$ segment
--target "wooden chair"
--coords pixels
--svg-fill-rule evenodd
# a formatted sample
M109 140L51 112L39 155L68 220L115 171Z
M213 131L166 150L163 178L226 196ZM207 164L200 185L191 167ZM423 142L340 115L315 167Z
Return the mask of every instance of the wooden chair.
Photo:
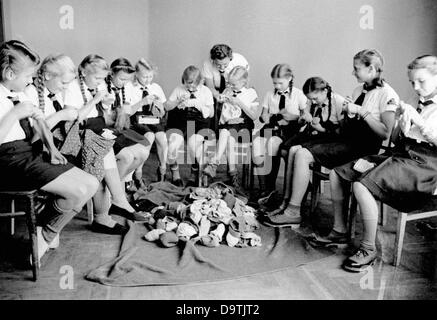
M29 233L31 248L33 281L37 281L39 272L38 253L38 244L36 228L36 215L44 209L44 201L46 197L41 191L35 190L31 190L29 191L4 191L0 192L0 199L2 203L10 200L10 209L8 211L0 213L0 218L11 218L11 234L14 235L14 218L20 216L25 216L27 221L27 225Z
M405 234L406 224L409 221L424 219L433 217L437 217L437 197L432 197L421 209L417 210L407 213L398 211L398 218L397 223L395 240L394 247L394 254L393 265L397 267L400 263L402 252L403 243ZM348 239L351 240L354 238L355 230L355 220L357 209L357 203L355 198L352 194L351 198L351 202L349 211L348 224ZM381 215L383 210L385 210L388 205L381 203L380 210ZM381 218L380 217L380 221L385 219ZM387 216L385 212L384 213L385 217ZM385 224L379 223L383 225Z
M237 142L235 148L236 149L237 161L238 164L242 163L242 183L244 188L249 190L253 190L254 180L254 176L253 172L254 168L252 161L252 141L248 142ZM217 140L203 140L203 156L209 157L215 153ZM226 163L227 159L224 155L220 161L220 163ZM207 185L201 182L199 186L207 187ZM200 182L202 179L199 179Z
M430 201L426 203L422 209L418 210L408 213L398 211L398 217L394 247L394 254L393 265L397 267L400 263L401 259L403 244L405 234L406 224L409 221L424 219L433 217L437 217L437 197L433 197Z
M2 206L0 209L0 218L10 218L10 232L13 236L15 232L15 217L26 216L31 248L33 281L37 281L40 267L38 260L38 242L36 230L36 216L44 209L47 198L47 194L40 190L32 190L28 191L0 191L0 203L4 203L9 202L9 206ZM86 203L87 209L88 220L91 224L93 220L93 204L91 199Z

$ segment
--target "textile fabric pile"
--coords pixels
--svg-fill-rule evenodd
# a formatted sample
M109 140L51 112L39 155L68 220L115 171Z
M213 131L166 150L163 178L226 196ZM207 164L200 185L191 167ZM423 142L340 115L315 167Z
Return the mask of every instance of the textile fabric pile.
M153 228L143 237L148 241L156 241L165 247L172 247L177 245L179 241L192 241L210 247L217 247L224 243L231 247L261 246L261 237L254 232L259 226L256 217L256 210L246 205L243 200L235 197L231 188L222 183L216 183L207 188L195 188L183 202L170 202L166 207L158 206L151 211L153 218L150 222Z

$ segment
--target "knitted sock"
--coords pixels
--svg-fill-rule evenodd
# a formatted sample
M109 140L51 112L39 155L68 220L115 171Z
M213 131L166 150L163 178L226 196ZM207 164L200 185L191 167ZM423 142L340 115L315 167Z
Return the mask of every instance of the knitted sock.
M179 171L179 167L177 163L176 164L172 164L170 167L172 174L172 180L174 181L180 179L181 179Z
M94 216L94 220L99 224L104 225L111 228L115 226L116 222L116 221L112 219L113 218L106 213L102 213L104 214L95 214Z
M289 203L287 207L284 212L285 215L295 216L296 215L300 215L300 212L301 206L294 205L290 203Z
M280 166L281 157L279 156L273 156L271 157L272 161L272 166L270 174L268 175L267 182L267 186L268 190L275 190L276 188L276 181Z

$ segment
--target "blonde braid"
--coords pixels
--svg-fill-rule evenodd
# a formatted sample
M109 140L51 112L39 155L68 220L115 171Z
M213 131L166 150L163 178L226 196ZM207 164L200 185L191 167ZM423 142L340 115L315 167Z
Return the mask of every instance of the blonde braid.
M44 77L42 69L38 70L37 77L35 83L38 95L38 99L39 105L40 110L44 113L45 111L45 107L44 90L45 86L44 85Z
M84 102L84 104L87 104L88 101L87 100L85 92L84 83L84 77L81 71L79 71L79 83L81 92Z

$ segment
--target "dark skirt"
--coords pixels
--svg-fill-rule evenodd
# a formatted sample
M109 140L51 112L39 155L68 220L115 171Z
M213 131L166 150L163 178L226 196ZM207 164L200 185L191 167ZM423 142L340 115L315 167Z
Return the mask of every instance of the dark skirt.
M202 130L199 134L208 135L208 128L210 130L209 134L214 133L212 126L213 122L213 118L203 118L200 112L186 112L186 110L174 109L168 112L167 130L171 133L175 133L179 134L183 136L185 140L189 139L193 134L198 134Z
M39 189L74 167L70 162L65 165L52 165L49 158L42 154L41 146L38 142L35 146L24 140L0 144L0 190L28 190Z
M301 128L297 121L291 121L288 125L282 126L277 126L270 124L271 123L265 125L260 129L256 135L257 136L262 137L266 137L275 136L281 138L284 142L290 139L298 134ZM269 134L267 134L266 130L270 130Z
M299 145L304 146L302 145L308 146L312 144L321 144L328 141L331 141L332 137L332 134L327 134L321 133L316 135L312 135L308 134L305 130L305 132L299 132L284 140L280 147L282 150L289 151L290 148L294 146Z
M364 157L365 160L377 164L374 168L361 173L353 169L356 161L350 162L339 167L335 168L336 173L343 179L350 182L359 181L373 194L375 198L398 210L405 212L413 211L421 208L431 200L436 197L433 194L437 187L437 148L425 143L419 144L408 139L406 139L399 148L390 153L386 153L382 155L373 155Z
M129 147L136 144L140 144L144 146L149 146L150 142L142 135L135 131L131 129L116 130L112 128L111 128L116 136L115 142L113 148L116 155L125 147Z
M322 141L310 141L301 145L303 147L310 151L317 163L329 169L332 169L336 167L365 156L374 154L378 154L382 143L381 141L373 141L369 140L366 144L359 144L350 139L346 139L337 135L326 136Z
M151 124L133 124L131 127L133 130L143 135L149 132L155 133L160 132L164 132L165 130L165 125L160 123L155 125Z

